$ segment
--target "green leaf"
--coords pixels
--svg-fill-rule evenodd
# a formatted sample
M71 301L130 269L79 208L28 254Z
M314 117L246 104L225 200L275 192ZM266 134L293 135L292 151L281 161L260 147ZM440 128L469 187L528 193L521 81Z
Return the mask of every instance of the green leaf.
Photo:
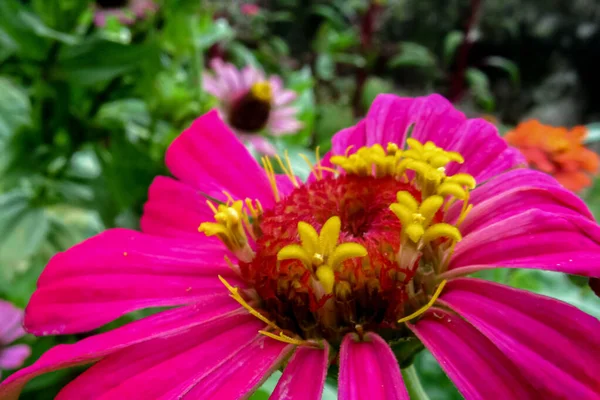
M30 206L30 196L26 193L20 190L15 190L0 196L0 260L3 262L19 262L33 255L39 248L48 233L49 227L49 222L46 213L44 209Z
M317 76L322 79L328 81L333 79L335 75L335 63L333 59L331 54L327 53L322 53L317 56L315 68Z
M118 76L149 66L155 66L160 65L158 47L153 42L141 45L126 45L96 38L92 38L75 46L66 48L60 53L57 70L58 75L80 85L93 85L110 80Z
M201 24L200 29L196 38L196 45L199 49L203 50L207 49L214 44L221 41L225 41L233 39L235 37L235 33L229 24L226 19L219 19L215 21L205 19L203 24Z
M316 143L321 146L322 152L329 150L332 136L339 131L350 126L354 125L355 121L351 107L340 102L341 103L323 103L318 107L319 116L316 122L315 133L316 131Z
M373 101L379 94L386 93L393 93L394 89L393 84L387 80L376 77L371 77L367 79L362 92L362 104L364 109L368 109Z
M497 56L493 56L485 59L483 63L486 65L495 67L505 71L509 75L511 80L516 86L520 86L520 76L519 67L513 62L505 58Z
M252 65L256 67L260 68L260 64L252 51L242 44L238 42L233 42L228 45L228 50L232 57L234 62L240 65Z
M486 111L489 112L493 111L495 105L495 101L491 92L488 77L481 70L474 68L468 68L465 75L466 80L477 103Z
M339 11L332 6L323 4L318 4L313 6L312 6L310 11L314 14L321 16L336 28L341 29L345 28L347 24L344 18Z
M400 53L394 57L387 63L390 68L415 67L428 68L432 68L436 66L437 62L436 58L430 50L426 47L417 43L411 42L402 42Z
M30 12L28 8L19 2L14 0L0 0L0 43L3 47L7 46L12 51L16 52L24 58L38 60L44 59L52 41L54 41L70 45L77 43L78 37L57 31L49 27L35 14Z
M147 105L143 100L137 99L122 99L103 104L98 113L96 119L97 123L108 128L124 128L128 137L132 142L136 142L142 139L146 139L150 136L149 128L151 121L151 117Z
M456 52L458 48L462 43L464 39L464 33L461 31L455 30L448 33L444 39L443 49L444 61L444 65L450 65L455 56Z
M6 78L0 77L0 149L2 143L13 135L22 127L31 124L31 106L29 98L25 90L21 87L12 82Z

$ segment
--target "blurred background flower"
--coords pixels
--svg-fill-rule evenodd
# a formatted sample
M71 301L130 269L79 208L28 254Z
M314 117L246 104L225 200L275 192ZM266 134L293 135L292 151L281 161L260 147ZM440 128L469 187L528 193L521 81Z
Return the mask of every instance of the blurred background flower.
M141 19L151 13L157 11L158 5L152 0L95 0L94 9L94 23L98 26L103 27L106 25L108 18L116 18L120 23L128 25L134 23L137 19Z
M22 337L27 333L23 328L23 322L24 312L8 302L0 300L0 319L1 323L0 328L0 381L2 378L2 370L14 370L22 366L24 362L31 354L31 350L29 346L25 344L11 344Z
M280 77L276 76L266 77L262 71L252 66L247 66L240 70L230 63L226 63L219 59L215 59L210 63L214 76L203 76L203 87L205 91L215 96L219 102L219 108L222 116L244 141L252 145L259 153L271 155L275 154L275 148L260 134L265 130L272 135L277 136L296 133L303 125L296 119L297 109L291 105L296 99L297 95L294 91L286 90Z
M592 184L592 178L598 174L599 162L598 154L584 147L583 143L588 131L585 126L577 126L571 129L563 127L555 127L543 124L536 120L529 120L519 124L505 136L508 143L517 148L524 154L530 166L552 175L564 186L570 190L577 192Z

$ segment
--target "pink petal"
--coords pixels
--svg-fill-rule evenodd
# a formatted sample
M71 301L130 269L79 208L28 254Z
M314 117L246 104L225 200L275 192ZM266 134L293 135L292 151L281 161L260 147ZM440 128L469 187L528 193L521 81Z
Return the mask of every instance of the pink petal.
M447 169L447 173L450 175L460 172L465 172L474 176L479 184L501 173L509 170L518 166L526 166L526 161L522 154L517 150L508 146L505 140L500 137L495 126L488 122L482 119L471 119L464 122L454 136L455 142L448 145L446 149L449 150L457 151L463 156L465 160L464 164L450 164Z
M329 345L325 341L323 349L304 347L297 349L285 370L270 398L274 400L319 400L321 399L329 362Z
M346 154L347 149L350 148L349 153L352 153L361 147L366 145L367 139L366 123L365 120L361 120L354 126L342 130L335 134L332 139L332 147L331 152L327 153L324 158L328 159L332 155L342 155Z
M149 189L149 198L144 207L144 212L141 222L143 232L163 236L180 237L203 242L208 239L205 235L198 232L198 228L202 222L214 221L213 212L206 202L211 197L224 201L224 195L217 187L206 192L202 192L186 184L171 178L159 176L154 180Z
M227 92L222 86L220 80L214 77L208 75L204 75L202 80L202 84L204 91L205 91L220 99L222 101L226 100Z
M251 66L245 66L242 71L242 76L244 87L247 91L253 84L261 81L264 77L262 72Z
M440 309L432 308L414 325L407 325L411 329L438 361L440 365L464 397L468 399L533 399L538 398L526 379L521 376L520 372L512 362L489 340L461 318Z
M273 100L273 104L277 107L286 105L292 103L297 97L297 93L291 90L280 90L275 96Z
M228 63L224 63L221 70L221 78L226 82L228 87L229 87L231 92L238 92L244 90L243 83L244 85L243 77L240 71L232 64Z
M215 373L218 368L238 362L240 352L261 338L258 330L264 328L264 324L249 315L244 320L233 325L222 323L214 326L210 331L201 326L192 328L175 336L154 339L131 346L105 358L93 366L63 389L56 400L81 399L168 399L181 398L202 379Z
M285 197L295 189L295 187L290 179L287 175L279 174L275 176L277 185L280 196ZM301 181L299 177L295 177L300 184Z
M473 231L457 244L451 259L447 277L470 273L478 270L503 267L514 268L528 268L558 271L587 276L600 276L600 227L585 217L562 214L555 214L533 209Z
M268 180L265 173L243 145L218 117L218 112L213 110L198 119L173 142L167 151L166 158L166 164L174 175L185 183L201 192L211 192L217 190L227 190L235 199L256 198L267 208L273 204L273 197Z
M23 344L19 344L0 349L0 369L14 369L19 368L30 355L31 353L31 348L27 345Z
M248 134L243 136L244 140L248 142L258 153L262 155L273 156L277 154L276 148L269 141L269 140L262 136L255 134Z
M364 341L357 341L354 334L347 334L343 340L340 351L339 394L339 400L361 400L366 399L375 400L410 399L403 381L398 362L387 343L375 333L367 333Z
M56 346L47 351L32 365L16 372L0 384L0 397L4 400L16 400L24 385L30 380L45 373L69 367L91 363L132 345L153 339L170 337L185 332L194 327L203 326L206 332L218 331L219 327L235 325L254 318L250 316L231 298L225 297L217 300L213 299L207 299L196 304L162 312L126 325L108 332L92 336L73 344Z
M453 164L448 167L449 173L464 172L472 174L478 182L482 182L502 172L524 163L524 159L520 153L507 145L499 135L493 125L483 120L468 120L444 98L436 94L415 99L409 98L402 98L392 95L379 95L373 103L365 119L355 127L346 129L336 134L332 140L332 154L344 154L348 146L353 145L355 150L363 146L371 146L377 143L385 146L390 142L403 145L410 127L412 129L411 137L423 143L430 141L447 150L459 151L466 159L463 165Z
M232 78L230 68L231 64L223 62L223 60L217 58L210 61L210 66L213 70L215 74L215 78L219 83L221 87L222 94L227 97L236 92L238 87L235 77Z
M31 298L25 317L25 325L28 331L37 335L74 333L94 329L124 314L140 308L194 303L202 298L227 296L228 292L219 280L217 275L223 275L233 286L242 284L222 259L228 253L220 246L200 245L194 242L155 237L124 229L113 229L103 233L53 257L38 281L38 288Z
M275 95L279 93L283 88L283 82L281 78L282 77L276 76L278 75L271 75L268 80L272 90Z
M450 281L441 298L444 304L453 309L472 324L520 367L526 379L546 398L597 398L600 391L600 380L597 375L600 370L600 321L563 302L517 289L486 281L466 278Z
M186 393L186 398L195 399L244 399L261 385L283 362L293 349L293 346L262 336L253 341L250 345L241 350L230 362L221 365L209 375L198 381L193 388Z
M541 172L524 168L518 168L498 175L479 186L470 193L470 203L476 205L491 198L498 196L513 189L524 188L554 189L562 187L556 180L549 175ZM591 212L580 201L575 199L573 195L563 189L560 193L565 193L563 197L569 197L571 202L575 202L579 204L579 209L580 213L593 219ZM455 203L446 214L446 219L453 222L458 216L463 203Z
M305 126L294 118L283 118L281 119L271 119L268 123L267 128L271 136L275 136L276 137L286 135L290 135L296 133Z
M26 334L23 328L23 323L24 311L16 307L11 303L6 301L0 300L0 321L3 321L0 325L0 349L3 345L7 345L20 338Z
M281 107L283 108L278 108L274 110L271 114L273 118L281 118L292 117L296 115L298 111L297 108L293 107Z
M521 187L504 192L477 204L468 215L461 226L461 233L465 235L529 210L535 209L558 215L565 215L580 216L582 210L586 209L585 203L571 192L558 187L547 187L543 188L529 187Z
M348 128L337 133L332 140L332 152L335 154L344 154L348 146L353 145L354 147L352 152L363 146L371 146L378 143L385 147L389 142L396 143L400 145L404 143L409 126L414 122L412 118L418 118L418 115L411 115L410 108L413 103L413 99L399 97L394 95L383 94L376 97L371 106L365 119L359 123L356 127Z

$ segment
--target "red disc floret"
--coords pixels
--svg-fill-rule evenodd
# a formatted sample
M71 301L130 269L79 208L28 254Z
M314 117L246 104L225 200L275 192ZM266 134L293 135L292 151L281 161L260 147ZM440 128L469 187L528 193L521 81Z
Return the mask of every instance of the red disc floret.
M240 263L242 275L264 301L263 309L267 310L282 328L302 333L304 337L337 336L357 324L382 326L391 325L404 310L404 303L406 299L405 286L414 276L416 265L407 270L401 270L395 260L401 244L401 223L388 207L395 201L397 191L408 191L419 201L421 193L410 184L398 181L393 177L361 177L353 175L344 175L339 177L313 181L293 190L287 197L265 212L258 224L256 247L256 257L249 263ZM277 261L277 253L288 244L300 243L297 226L302 221L311 224L318 232L328 219L337 215L341 221L340 243L355 242L364 246L369 254L365 257L346 260L335 272L335 285L332 294L314 293L314 271L297 260ZM335 317L322 315L324 306L328 301L331 313L334 309Z

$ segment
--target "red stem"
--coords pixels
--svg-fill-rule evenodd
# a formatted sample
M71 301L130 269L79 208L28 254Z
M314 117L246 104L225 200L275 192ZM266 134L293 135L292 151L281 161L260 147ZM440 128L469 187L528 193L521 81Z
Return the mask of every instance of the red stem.
M380 10L381 10L381 6L377 0L372 0L366 12L362 18L360 28L360 39L361 43L360 48L360 52L366 59L366 56L373 43L373 36L374 36L376 20ZM355 89L352 100L353 113L355 117L359 117L363 115L362 98L362 93L368 76L368 72L366 66L357 68L355 76Z
M451 78L451 85L449 95L449 100L453 102L460 100L465 88L465 73L468 66L468 55L473 43L472 36L472 32L476 27L478 22L481 5L481 0L471 0L471 12L465 25L464 34L464 39L458 51L456 69Z

